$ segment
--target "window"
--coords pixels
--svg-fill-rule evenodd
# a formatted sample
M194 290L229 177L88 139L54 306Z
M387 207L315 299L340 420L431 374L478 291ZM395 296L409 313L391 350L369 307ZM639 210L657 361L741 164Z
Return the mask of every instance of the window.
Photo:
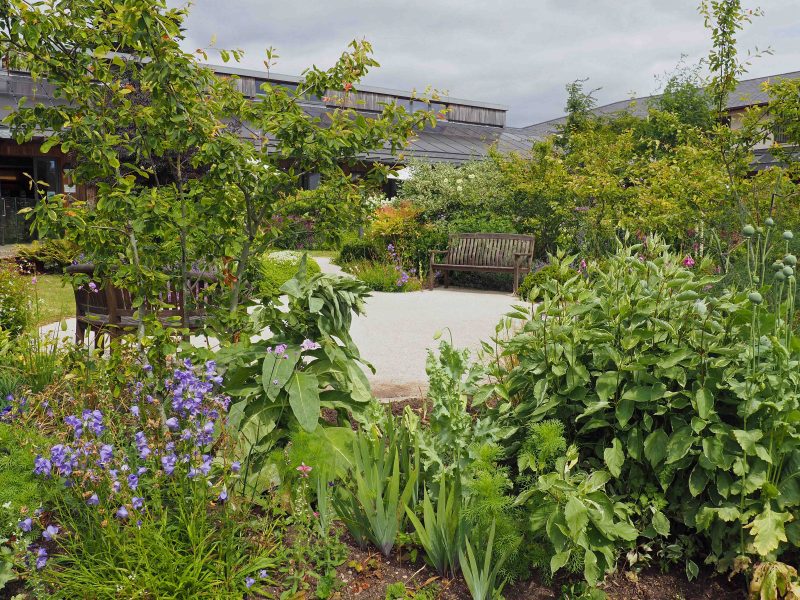
M789 135L787 131L783 127L779 126L775 126L772 130L773 138L774 142L778 144L786 144L790 143Z

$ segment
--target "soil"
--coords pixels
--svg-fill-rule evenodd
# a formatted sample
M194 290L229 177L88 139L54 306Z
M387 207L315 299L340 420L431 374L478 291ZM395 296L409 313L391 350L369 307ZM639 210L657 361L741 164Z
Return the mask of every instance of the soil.
M655 569L637 575L618 573L607 579L604 589L611 600L742 600L747 597L745 582L737 578L730 582L726 577L711 573L703 572L690 583L682 572L672 572L664 574Z

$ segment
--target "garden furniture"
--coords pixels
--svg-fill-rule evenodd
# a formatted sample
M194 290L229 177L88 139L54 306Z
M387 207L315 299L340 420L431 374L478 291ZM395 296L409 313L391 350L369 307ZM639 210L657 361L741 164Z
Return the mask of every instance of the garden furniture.
M496 233L456 233L449 236L448 250L435 250L430 253L429 288L433 289L435 281L435 271L443 271L445 288L449 286L449 271L458 271L513 273L513 291L516 292L520 282L520 276L530 272L534 253L535 237L527 235Z
M138 325L137 309L133 304L133 297L130 291L116 286L110 279L106 278L98 281L95 277L95 267L91 264L77 264L66 267L66 273L73 275L87 275L90 281L74 288L76 311L76 343L82 344L88 332L95 332L95 345L100 337L105 334L112 338L135 331ZM217 278L207 272L192 270L188 273L187 287L183 288L177 278L169 280L166 290L159 299L166 307L157 309L156 316L165 327L181 328L191 331L200 329L203 325L206 315L206 292L210 284L215 283Z

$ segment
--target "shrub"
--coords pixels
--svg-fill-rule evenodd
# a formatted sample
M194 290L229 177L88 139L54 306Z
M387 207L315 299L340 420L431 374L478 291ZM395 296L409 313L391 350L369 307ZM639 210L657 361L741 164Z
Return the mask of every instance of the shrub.
M558 476L590 495L607 487L609 497L619 497L614 514L629 516L639 533L664 548L686 533L705 545L709 561L728 569L736 556L749 554L771 559L800 544L800 527L790 518L800 504L800 489L795 479L800 457L800 438L795 410L800 402L800 377L792 366L800 359L800 346L790 326L795 283L788 256L774 278L779 285L745 293L726 291L712 296L713 277L702 276L703 265L683 266L684 257L672 253L658 239L648 239L646 243L621 249L599 266L590 264L586 277L572 277L562 285L545 284L549 293L521 329L501 344L502 354L495 364L500 402L488 412L498 415L507 414L517 430L506 445L519 462L518 447L525 452L525 465L531 465L530 450L545 433L530 426L554 418L564 424L566 439L578 449L575 458L583 473L609 472L608 485ZM602 519L604 537L618 550L633 547L629 528ZM611 546L605 543L590 548L595 555L585 573L600 577L595 568L614 564ZM573 542L583 540L573 523L584 523L582 508L573 502L569 509ZM561 544L556 565L564 564L569 546ZM691 555L684 554L688 573L698 573ZM597 526L603 517L588 517ZM775 308L771 310L763 298L771 299ZM751 249L750 257L763 255ZM537 486L547 482L539 476Z
M418 278L410 276L404 280L401 273L397 269L395 265L385 263L368 261L358 261L342 265L344 270L358 278L372 290L383 292L396 292L417 291L422 288L422 283Z
M4 330L10 333L11 337L15 337L21 334L33 324L34 318L34 307L32 303L32 293L27 279L23 276L12 266L0 264L0 330Z
M384 253L374 239L367 237L360 237L346 241L342 246L339 252L337 260L339 264L349 263L359 261L371 261L378 260Z
M265 298L270 298L280 295L280 287L297 274L300 263L303 256L302 252L287 250L282 250L275 252L270 252L261 257L257 265L258 272L256 278L256 285L258 293ZM307 273L309 276L322 272L319 265L313 258L307 257Z
M68 240L58 239L35 240L30 246L19 246L18 255L23 261L35 264L37 271L50 272L62 272L63 268L71 264L80 254L80 249Z
M523 299L532 302L540 301L544 292L541 288L545 283L551 282L562 284L578 272L565 265L562 270L561 264L547 264L538 270L527 275L519 286L517 292L518 296Z

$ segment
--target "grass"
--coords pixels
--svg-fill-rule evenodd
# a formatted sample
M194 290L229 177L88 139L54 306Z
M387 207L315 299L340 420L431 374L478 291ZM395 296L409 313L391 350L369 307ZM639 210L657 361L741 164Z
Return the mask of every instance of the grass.
M309 256L316 258L322 257L325 258L332 258L338 255L338 251L334 250L310 250L308 252Z
M65 285L61 275L37 275L36 291L39 301L37 320L37 327L75 316L75 306L73 290L69 285Z

